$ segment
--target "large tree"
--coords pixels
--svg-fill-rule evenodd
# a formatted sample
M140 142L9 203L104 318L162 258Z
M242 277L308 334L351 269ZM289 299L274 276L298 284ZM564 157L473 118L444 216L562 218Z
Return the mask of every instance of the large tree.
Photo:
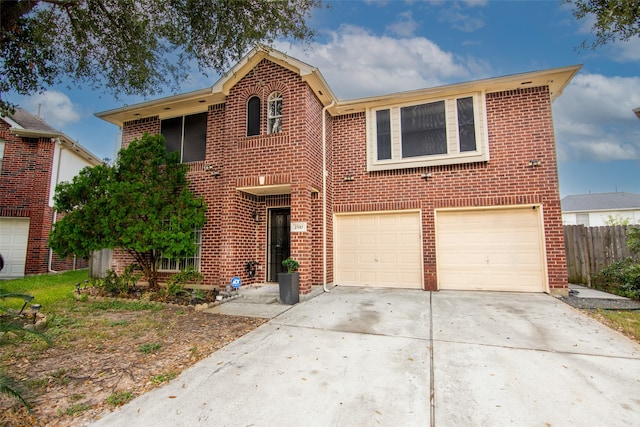
M63 182L57 186L54 198L55 208L63 216L54 225L49 237L49 246L62 258L72 254L86 258L94 251L106 248L118 248L132 256L142 269L152 288L157 288L157 265L161 256L172 258L193 255L195 248L195 229L204 225L206 208L202 199L195 197L188 187L186 176L187 166L180 163L177 152L167 153L163 136L146 134L139 140L135 140L119 153L119 157L113 166L102 165L84 168L71 182Z
M593 20L592 30L596 39L591 42L586 41L581 44L583 48L589 47L594 49L603 45L617 40L626 41L640 36L640 1L636 0L564 0L565 3L572 3L574 6L574 16L578 19L583 19L591 17Z
M258 43L268 43L279 37L306 41L313 35L305 21L313 8L321 5L321 0L33 0L6 1L1 0L0 8L0 113L11 111L14 106L1 97L4 93L12 91L22 95L29 95L43 90L68 76L76 82L89 84L93 88L103 88L115 95L154 95L170 86L175 89L191 71L189 65L195 62L202 73L210 70L221 71L233 60L237 60L251 46Z

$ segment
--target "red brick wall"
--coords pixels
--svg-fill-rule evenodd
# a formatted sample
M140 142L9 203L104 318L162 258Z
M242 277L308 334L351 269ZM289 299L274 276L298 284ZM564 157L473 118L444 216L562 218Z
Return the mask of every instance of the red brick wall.
M24 275L47 273L49 265L49 257L48 238L53 219L53 209L48 206L49 199L51 176L54 161L55 143L49 138L21 138L11 133L6 122L0 120L0 137L5 140L4 156L0 173L0 217L28 217L30 221L26 263ZM62 271L77 268L84 268L88 265L84 260L62 259L54 255L52 261L52 269Z
M318 213L321 208L321 199L317 193L322 187L321 127L321 104L299 75L266 60L261 62L232 88L224 105L210 106L208 119L206 161L191 163L190 186L196 194L205 195L208 221L203 231L202 272L205 276L204 284L225 287L233 276L240 276L245 284L265 281L267 261L267 208L273 207L291 206L291 220L307 222L309 231L305 233L293 233L291 237L291 255L300 261L301 292L305 293L321 280L322 260L317 258L321 254L316 246L321 239L321 218ZM267 134L267 97L274 91L282 92L283 99L283 113L282 133ZM123 147L145 132L159 133L160 122L156 116L125 123L123 130ZM260 197L240 192L235 188L259 185L259 176L265 176L265 184L291 184L291 195ZM253 137L246 137L246 101L255 94L261 99L261 134ZM252 260L258 261L259 267L255 278L250 278L245 271L246 263ZM121 254L114 254L114 264L119 271L131 260ZM254 220L254 212L260 213L259 223ZM219 176L214 178L213 171L219 172Z
M567 283L557 170L550 97L547 87L487 94L487 117L489 136L490 162L373 172L366 172L366 122L364 113L346 115L334 118L333 140L333 166L334 212L359 212L421 208L423 217L424 281L427 289L433 290L437 288L435 246L434 209L448 207L494 206L539 203L543 205L550 288L565 288ZM525 165L532 159L541 159L542 167L530 168ZM431 172L432 177L428 180L421 179L421 173ZM342 181L345 175L353 175L355 180L348 182Z
M233 276L240 276L245 284L265 282L267 261L267 208L291 206L291 221L307 222L308 232L291 234L291 253L301 264L301 293L309 292L311 285L322 284L322 104L296 74L265 60L231 89L225 104L209 107L206 161L191 163L191 189L205 197L208 221L203 232L202 268L206 284L224 287ZM327 118L327 154L329 171L327 201L328 283L332 282L333 213L412 209L421 209L423 217L424 282L427 289L437 289L436 267L434 209L448 207L499 206L539 203L543 205L549 280L551 288L566 288L566 271L551 106L547 87L488 94L486 101L490 162L373 172L366 171L366 122L364 112ZM277 90L283 94L283 126L281 134L269 135L266 131L266 107L269 94ZM265 184L291 184L291 195L259 197L240 192L235 188L259 185L259 176L265 177ZM124 123L123 146L144 132L159 133L160 121L156 117ZM261 135L246 137L246 101L256 94L261 100ZM252 259L260 263L254 279L247 276L244 265ZM542 160L542 167L530 168L525 164L533 158ZM429 180L422 180L420 175L426 172L433 174ZM113 261L124 266L123 258L116 255ZM354 181L343 181L346 175L354 176ZM260 221L254 221L254 212L259 213Z

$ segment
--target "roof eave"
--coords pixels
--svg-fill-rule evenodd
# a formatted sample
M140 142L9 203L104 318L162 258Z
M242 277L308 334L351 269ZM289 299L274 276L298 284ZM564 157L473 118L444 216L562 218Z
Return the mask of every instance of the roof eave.
M94 166L102 163L102 161L94 154L85 148L80 144L62 132L56 131L49 131L18 128L12 128L11 132L18 136L28 138L49 138L57 140L66 148L73 151Z
M491 93L530 87L549 86L550 93L552 101L556 99L583 65L574 65L566 67L524 73L448 85L371 97L341 101L329 110L334 115L339 115L366 111L367 109L402 102L409 102L422 99L448 96L467 92L480 92Z
M224 102L224 98L220 99L216 99L210 88L206 88L182 94L165 97L153 100L96 113L94 115L99 118L116 125L122 127L125 122L152 116L175 116L175 111L185 112L186 111L192 112L205 111L211 105Z

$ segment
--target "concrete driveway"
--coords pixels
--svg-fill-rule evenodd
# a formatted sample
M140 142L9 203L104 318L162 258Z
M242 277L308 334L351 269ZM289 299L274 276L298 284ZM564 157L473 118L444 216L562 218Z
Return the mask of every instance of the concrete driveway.
M96 422L96 426L438 426L528 426L637 425L640 412L640 346L550 296L541 294L470 292L438 292L340 287L297 305L189 369L167 385L143 395Z

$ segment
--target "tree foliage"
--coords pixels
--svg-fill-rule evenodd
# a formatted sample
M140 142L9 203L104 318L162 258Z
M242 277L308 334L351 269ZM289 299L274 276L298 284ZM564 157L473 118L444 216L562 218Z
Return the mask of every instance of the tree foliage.
M573 4L574 8L573 12L575 17L580 20L591 17L594 20L592 30L595 36L595 40L590 43L586 41L582 43L582 48L589 47L594 49L610 42L618 40L623 41L627 41L635 37L640 37L640 2L637 0L564 0L564 2Z
M195 62L202 73L211 70L222 71L231 61L235 61L252 46L258 43L269 43L280 37L307 41L313 34L305 22L313 8L322 5L320 0L20 0L0 2L0 112L5 113L15 107L2 98L2 94L11 91L24 95L36 93L68 76L76 82L89 84L93 88L103 88L115 95L154 95L168 87L176 89L178 83L184 81L190 70L188 64Z
M163 136L146 134L139 140L135 140L119 153L119 157L113 166L102 165L84 168L71 182L63 182L57 186L54 198L55 208L63 216L54 226L49 237L50 247L62 258L72 254L85 258L94 251L106 248L118 248L131 255L142 269L153 289L157 287L157 264L161 256L172 258L194 254L195 248L195 229L204 226L206 209L202 198L196 198L188 188L186 176L187 166L180 163L177 152L166 153Z

